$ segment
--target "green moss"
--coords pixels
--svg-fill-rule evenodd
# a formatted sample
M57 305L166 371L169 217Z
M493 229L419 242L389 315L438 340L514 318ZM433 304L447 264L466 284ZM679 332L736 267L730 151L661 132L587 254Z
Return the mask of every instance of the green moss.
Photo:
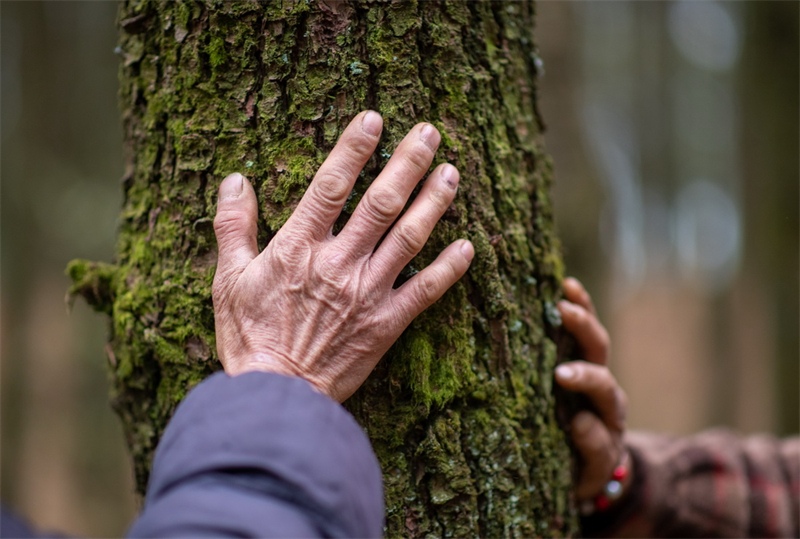
M404 347L400 355L400 360L406 363L403 370L405 371L401 377L407 380L413 392L416 401L429 407L433 400L430 381L431 367L435 360L435 349L429 337L423 333L411 331L404 336Z
M228 56L226 52L226 47L225 40L220 36L212 36L206 49L209 58L209 62L213 70L215 70L226 63L228 60Z
M82 296L94 310L110 315L114 301L114 290L118 269L116 265L99 262L93 262L82 259L76 259L69 262L65 271L72 282L68 291L68 302L72 302L76 296Z
M175 19L175 24L179 27L184 29L188 28L189 22L192 16L192 10L188 3L184 0L177 0L175 3L175 9L174 13Z

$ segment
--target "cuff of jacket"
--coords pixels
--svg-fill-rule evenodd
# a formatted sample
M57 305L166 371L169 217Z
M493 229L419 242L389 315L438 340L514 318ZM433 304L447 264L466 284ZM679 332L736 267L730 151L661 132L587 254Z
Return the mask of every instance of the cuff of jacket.
M159 523L177 513L165 507L181 506L183 520L190 519L185 508L211 503L216 515L222 515L229 524L210 521L207 512L198 511L198 523L186 522L184 527L167 525L160 529L196 533L203 530L205 521L213 528L208 532L217 534L226 529L236 534L267 536L293 529L274 520L284 518L299 519L321 536L376 537L382 534L384 509L380 468L365 433L341 405L314 390L302 379L255 371L232 378L221 372L213 375L192 390L176 411L163 436L156 452L143 513L131 530L131 535L158 535ZM269 504L270 510L253 511L253 503ZM196 501L181 504L174 499L182 497Z

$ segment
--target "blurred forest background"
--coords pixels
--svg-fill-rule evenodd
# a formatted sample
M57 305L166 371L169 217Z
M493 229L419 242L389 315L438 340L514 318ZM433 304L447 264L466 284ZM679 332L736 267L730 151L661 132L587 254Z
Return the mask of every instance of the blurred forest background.
M556 211L569 272L585 281L613 338L613 369L629 393L631 427L685 434L719 424L747 432L797 433L800 368L798 293L800 171L798 2L538 2L538 54L545 70L540 82L540 108L548 127L546 143L554 159ZM107 403L104 344L107 323L79 301L69 310L64 300L68 282L62 271L72 257L112 260L122 172L121 139L117 106L116 4L109 2L4 2L0 3L1 70L0 111L1 159L0 397L2 401L0 499L41 526L83 536L120 536L137 509L121 429Z

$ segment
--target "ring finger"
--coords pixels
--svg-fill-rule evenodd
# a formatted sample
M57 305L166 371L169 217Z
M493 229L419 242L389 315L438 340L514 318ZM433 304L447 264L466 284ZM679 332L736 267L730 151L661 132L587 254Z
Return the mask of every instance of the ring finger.
M371 259L370 264L377 273L376 277L381 281L395 279L405 265L420 252L436 224L454 199L459 181L458 169L449 164L442 164L436 168L427 180L409 209L392 228Z

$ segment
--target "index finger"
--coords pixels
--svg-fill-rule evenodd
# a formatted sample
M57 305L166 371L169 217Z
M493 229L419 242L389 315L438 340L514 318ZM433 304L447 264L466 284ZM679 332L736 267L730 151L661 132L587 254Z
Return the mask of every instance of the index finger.
M320 167L299 204L287 222L293 227L305 229L312 238L321 240L326 237L340 213L349 195L358 176L377 146L382 128L382 118L376 111L364 111L352 120L325 161Z

